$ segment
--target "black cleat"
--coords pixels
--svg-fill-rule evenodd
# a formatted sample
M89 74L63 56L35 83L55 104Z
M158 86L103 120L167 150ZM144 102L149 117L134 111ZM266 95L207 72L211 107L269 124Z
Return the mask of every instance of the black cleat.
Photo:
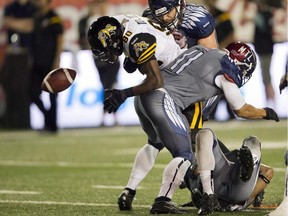
M150 213L153 214L182 214L187 213L187 211L179 208L176 203L174 203L171 201L155 201L150 209Z
M254 163L252 154L250 150L247 146L242 146L240 149L239 154L238 152L241 165L240 172L240 178L243 182L247 182L251 177L253 171Z
M132 210L132 203L135 196L136 195L132 195L129 191L130 190L124 189L123 191L118 198L118 205L120 210L122 211L125 210L123 211L128 211Z
M198 188L194 188L191 193L192 201L193 202L195 207L199 209L201 206L203 198L203 194L202 193Z
M262 191L257 195L256 196L253 202L252 203L253 207L260 207L264 198L264 193L266 192Z
M214 210L218 210L220 209L220 205L215 195L213 194L208 195L207 193L204 193L202 201L201 206L198 212L198 215L208 215L212 214Z
M190 202L185 203L180 206L182 207L195 207L194 203L192 202L194 201L190 201Z

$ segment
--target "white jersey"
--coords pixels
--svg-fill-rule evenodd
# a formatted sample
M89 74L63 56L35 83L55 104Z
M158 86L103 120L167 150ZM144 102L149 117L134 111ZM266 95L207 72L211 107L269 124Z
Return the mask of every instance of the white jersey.
M147 18L142 17L135 15L120 15L114 16L124 27L123 39L124 49L124 54L129 57L132 62L139 64L143 64L154 56L155 56L159 64L160 70L166 66L178 57L182 53L187 50L179 47L175 41L173 36L168 30L163 28L158 24Z

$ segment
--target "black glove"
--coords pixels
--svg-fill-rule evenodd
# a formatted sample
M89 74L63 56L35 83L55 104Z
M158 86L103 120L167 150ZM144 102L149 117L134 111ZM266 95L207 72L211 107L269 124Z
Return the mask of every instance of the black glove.
M135 72L138 67L138 66L137 64L132 62L127 56L124 60L123 65L124 69L129 73L131 73Z
M267 120L276 120L274 121L279 122L279 119L277 114L272 108L266 107L264 108L263 108L266 112L266 116L264 117L263 118Z
M116 112L120 106L127 98L128 97L132 96L133 93L132 88L128 88L128 89L121 90L115 89L106 89L104 94L111 95L105 99L104 102L104 110L107 111L108 111L108 113Z

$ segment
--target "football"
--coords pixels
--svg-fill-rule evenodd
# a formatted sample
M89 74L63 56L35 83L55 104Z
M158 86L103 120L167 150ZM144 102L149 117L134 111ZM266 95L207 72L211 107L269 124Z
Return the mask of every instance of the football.
M42 83L42 90L52 93L57 93L63 91L69 87L70 87L73 82L75 79L77 74L75 70L70 68L57 68L48 73L45 77Z

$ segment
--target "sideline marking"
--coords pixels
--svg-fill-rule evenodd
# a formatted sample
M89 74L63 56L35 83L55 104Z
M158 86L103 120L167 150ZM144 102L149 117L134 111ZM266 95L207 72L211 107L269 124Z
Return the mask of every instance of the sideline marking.
M31 195L37 195L42 193L43 192L31 191L23 191L7 190L0 190L0 194L16 194Z

